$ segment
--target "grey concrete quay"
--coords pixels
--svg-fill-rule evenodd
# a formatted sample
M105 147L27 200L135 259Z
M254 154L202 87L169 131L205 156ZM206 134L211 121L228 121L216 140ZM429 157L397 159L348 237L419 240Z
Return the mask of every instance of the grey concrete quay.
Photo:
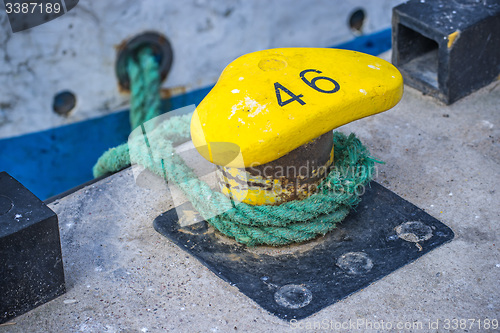
M339 129L347 133L354 131L370 149L373 155L386 163L378 166L375 180L452 228L456 235L454 240L343 300L301 321L286 322L266 312L234 287L223 281L192 257L155 231L151 223L157 215L174 207L164 187L146 188L136 185L130 168L102 180L48 205L58 214L59 220L67 290L66 294L23 315L0 327L0 332L234 332L344 331L475 332L486 330L488 321L500 320L500 246L498 228L500 220L500 82L497 81L449 106L445 105L406 86L403 99L394 109L347 125Z

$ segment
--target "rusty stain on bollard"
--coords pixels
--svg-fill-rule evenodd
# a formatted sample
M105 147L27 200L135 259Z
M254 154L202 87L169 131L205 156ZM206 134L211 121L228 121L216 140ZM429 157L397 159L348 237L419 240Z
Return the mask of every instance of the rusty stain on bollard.
M287 201L303 199L317 191L318 186L328 173L333 163L333 132L331 131L299 147L278 159L261 165L244 168L238 168L217 166L217 178L220 189L224 194L236 201L256 205L278 205Z

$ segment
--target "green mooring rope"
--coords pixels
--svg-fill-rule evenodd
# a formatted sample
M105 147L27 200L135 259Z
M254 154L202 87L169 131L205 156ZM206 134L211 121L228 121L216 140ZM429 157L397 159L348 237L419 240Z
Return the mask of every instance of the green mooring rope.
M149 145L139 144L145 137L137 136L127 143L109 150L103 154L93 169L95 177L120 170L130 165L129 144L138 148L132 152L134 162L144 166L167 181L174 183L181 189L196 210L217 230L241 243L251 246L262 244L276 246L309 240L332 231L360 201L359 190L371 180L375 160L369 156L369 152L353 134L347 136L339 132L334 132L334 167L318 188L318 192L303 200L290 201L277 206L256 206L234 202L223 194L213 190L204 182L198 179L194 173L175 152L173 143L191 138L189 133L191 114L173 117L163 122L147 135ZM144 112L137 108L131 107L131 112ZM149 91L150 94L159 94L155 91ZM135 85L135 79L131 79L131 84ZM155 148L153 153L149 147Z
M150 48L141 48L137 55L137 62L134 58L129 58L127 64L127 71L129 75L131 95L130 118L130 122L132 130L141 125L145 122L159 115L161 99L160 98L160 72L158 63L155 58L153 52Z
M137 53L137 59L130 57L127 62L127 71L129 76L131 96L131 101L129 117L132 130L160 114L160 87L159 66L154 56L153 52L150 48L146 47L141 49ZM130 166L129 149L127 144L123 144L115 148L112 148L103 154L98 160L93 169L93 174L95 178L99 177L106 174L116 172Z

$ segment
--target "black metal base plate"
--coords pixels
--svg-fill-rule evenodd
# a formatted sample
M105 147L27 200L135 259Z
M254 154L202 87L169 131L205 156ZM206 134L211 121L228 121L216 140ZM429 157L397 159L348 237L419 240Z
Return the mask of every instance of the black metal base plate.
M285 320L302 319L340 300L422 256L433 249L453 239L454 234L451 229L425 212L377 183L373 182L367 188L360 205L344 221L337 229L324 236L305 244L276 248L265 247L249 248L239 244L218 233L204 221L181 227L175 209L170 210L157 217L154 222L155 229L195 257L218 276L233 285L269 312ZM194 210L188 203L182 210Z

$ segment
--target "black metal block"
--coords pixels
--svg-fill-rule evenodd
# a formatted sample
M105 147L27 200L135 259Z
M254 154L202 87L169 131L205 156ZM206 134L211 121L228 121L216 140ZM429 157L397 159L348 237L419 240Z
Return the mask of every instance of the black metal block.
M0 172L0 323L4 322L55 298L65 292L65 285L60 241L57 215L40 200L16 180L5 172Z
M392 39L393 45L392 62L402 73L405 83L448 104L450 104L497 79L500 73L500 0L411 0L394 8L392 22Z

